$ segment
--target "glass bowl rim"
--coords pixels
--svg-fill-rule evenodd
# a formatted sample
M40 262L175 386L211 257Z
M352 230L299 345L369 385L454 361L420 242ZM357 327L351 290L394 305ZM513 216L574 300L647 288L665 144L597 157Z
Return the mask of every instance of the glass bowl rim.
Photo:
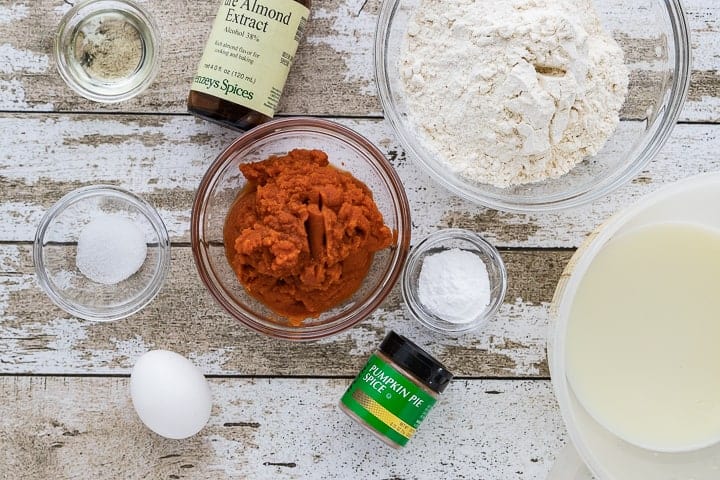
M459 228L447 228L430 233L411 249L401 280L402 294L408 310L413 318L426 327L437 333L459 335L475 330L486 324L497 312L504 301L508 287L508 276L506 266L497 248L477 232ZM446 328L439 326L432 317L427 315L419 308L420 302L417 290L413 285L409 277L409 272L422 266L419 262L422 256L435 247L442 245L449 240L461 240L474 246L484 253L497 269L500 275L499 282L499 293L482 313L470 322L450 325Z
M375 81L384 114L409 158L436 182L451 192L478 205L504 211L520 213L558 211L590 203L610 193L634 177L655 156L668 140L683 108L689 89L691 73L691 47L687 22L681 0L664 0L672 33L672 47L674 51L674 61L669 98L660 114L642 143L636 146L633 152L641 149L633 162L603 179L572 195L558 194L547 195L536 201L531 199L513 200L508 196L470 191L459 178L455 183L445 173L432 167L424 158L420 150L413 145L412 134L403 126L403 122L395 108L385 52L393 20L401 0L383 0L375 29L374 58Z
M241 135L222 151L208 168L199 185L193 204L190 224L191 246L197 271L203 284L214 299L228 314L252 330L274 338L293 341L311 341L334 335L348 329L369 316L388 296L400 277L409 251L411 230L409 202L400 177L381 151L365 137L349 128L326 119L310 117L292 117L271 120ZM289 133L304 131L330 136L363 152L365 157L375 162L393 199L391 204L397 219L397 241L392 247L391 264L387 274L380 280L379 288L369 295L363 304L341 315L342 320L306 327L294 327L277 324L273 325L252 314L232 300L232 296L217 278L207 257L203 239L205 232L203 221L207 201L218 180L218 176L236 152L251 147L259 141Z
M130 0L84 0L76 4L66 12L59 22L54 38L53 54L58 72L67 85L78 94L85 98L95 102L111 104L129 100L143 92L153 82L159 71L161 51L160 37L157 26L153 18L144 7ZM68 66L73 60L68 60L67 49L64 45L68 40L68 27L77 23L76 18L84 19L87 15L96 11L84 12L84 9L102 7L104 3L108 5L99 12L112 11L128 13L137 19L147 27L147 35L139 32L144 41L150 45L146 49L152 52L151 63L142 76L127 85L131 88L115 93L105 93L99 92L79 79Z
M155 298L163 286L169 270L171 260L169 235L163 220L153 206L141 197L114 185L95 185L79 188L68 193L61 198L44 214L37 228L33 244L33 262L37 282L53 303L71 315L87 320L102 322L107 322L122 319L139 312ZM158 268L156 268L152 279L134 301L114 308L104 313L98 313L79 304L68 300L53 285L45 268L44 241L47 230L57 216L70 206L85 199L99 196L104 196L122 200L139 210L152 226L157 238L159 253Z

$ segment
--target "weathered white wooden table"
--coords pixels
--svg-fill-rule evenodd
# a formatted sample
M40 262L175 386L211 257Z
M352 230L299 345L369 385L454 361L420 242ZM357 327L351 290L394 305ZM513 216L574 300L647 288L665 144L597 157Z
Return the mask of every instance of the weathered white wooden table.
M51 55L55 26L72 2L57 0L0 0L0 319L0 478L7 479L180 479L268 478L489 479L543 479L567 437L549 383L545 347L548 305L560 273L576 247L597 224L624 205L666 183L700 172L720 169L720 4L714 0L685 1L693 38L694 70L688 104L669 144L637 179L607 198L580 209L555 214L517 215L478 208L441 190L406 158L382 116L373 81L371 44L380 0L316 0L311 24L285 92L282 115L315 115L334 119L359 131L380 146L402 177L412 204L414 239L440 228L457 225L479 231L500 247L509 270L510 289L498 316L483 331L454 340L433 335L405 317L398 289L372 317L344 334L312 344L290 344L253 334L223 313L201 286L190 256L188 227L190 207L196 185L214 156L237 134L185 115L185 97L217 6L217 0L144 0L160 27L164 51L160 76L146 93L127 103L111 106L94 104L73 94L58 77ZM72 318L51 304L35 284L30 252L35 228L44 211L70 189L96 183L114 183L142 195L158 207L172 235L173 249L170 279L158 298L140 314L111 324L97 324ZM335 407L340 395L389 328L407 335L442 359L459 377L405 450L391 451L351 422ZM190 357L210 376L215 403L210 423L197 437L184 441L164 440L144 428L133 411L128 394L128 373L140 354L161 347Z

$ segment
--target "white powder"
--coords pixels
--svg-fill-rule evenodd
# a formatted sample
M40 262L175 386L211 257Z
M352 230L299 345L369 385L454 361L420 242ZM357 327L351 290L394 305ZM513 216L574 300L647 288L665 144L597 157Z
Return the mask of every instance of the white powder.
M128 278L141 268L147 255L147 247L144 235L138 226L130 219L119 215L106 215L93 220L83 228L78 240L76 258L76 264L81 273L94 282L109 285L116 284Z
M424 259L419 277L418 293L420 302L433 313L439 317L451 323L467 323L475 319L490 303L490 283L487 269L483 261L475 254L469 251L454 248L430 255Z
M454 172L467 180L503 187L539 181L563 175L586 157L595 155L617 128L620 110L627 94L628 74L620 47L603 29L590 0L423 0L409 24L401 54L401 80L406 93L410 120L429 148Z

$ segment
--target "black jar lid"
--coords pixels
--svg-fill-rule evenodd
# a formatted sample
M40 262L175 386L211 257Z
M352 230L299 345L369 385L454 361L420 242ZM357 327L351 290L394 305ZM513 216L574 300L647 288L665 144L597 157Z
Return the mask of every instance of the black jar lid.
M445 389L454 375L448 371L447 368L407 338L392 331L390 331L380 345L379 350L393 361L395 364L411 373L422 383L432 390L438 393L442 393Z

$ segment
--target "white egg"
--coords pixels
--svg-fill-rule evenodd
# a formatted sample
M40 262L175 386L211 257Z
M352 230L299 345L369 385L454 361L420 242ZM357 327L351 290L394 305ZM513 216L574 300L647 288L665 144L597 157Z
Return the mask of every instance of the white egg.
M138 360L133 369L130 380L130 394L134 407L142 422L151 430L164 437L174 439L184 439L196 434L205 426L209 419L212 407L211 392L207 381L200 370L186 358L176 353L163 350L155 350L145 354Z

